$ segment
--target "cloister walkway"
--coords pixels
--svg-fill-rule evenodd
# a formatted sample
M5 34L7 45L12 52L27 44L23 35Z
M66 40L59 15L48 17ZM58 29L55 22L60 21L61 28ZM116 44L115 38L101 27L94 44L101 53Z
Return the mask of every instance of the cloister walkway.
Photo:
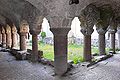
M111 58L101 62L95 65L88 68L84 66L79 65L79 66L76 67L69 72L66 77L64 77L60 78L56 76L52 76L53 72L53 68L51 67L36 63L37 64L30 63L27 61L16 61L14 57L9 54L11 53L7 52L0 52L0 80L120 80L120 54L116 54Z

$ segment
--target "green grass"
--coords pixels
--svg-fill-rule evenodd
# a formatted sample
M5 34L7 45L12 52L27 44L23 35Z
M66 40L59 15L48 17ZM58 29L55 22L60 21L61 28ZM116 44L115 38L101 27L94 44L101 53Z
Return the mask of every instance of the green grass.
M78 62L82 62L83 60L83 45L69 44L68 47L68 60L73 60L73 61L76 65ZM43 57L51 60L54 60L54 50L53 45L46 44L40 43L39 44L39 50L42 50L43 52ZM92 53L97 53L98 55L99 50L98 52L98 47L92 47ZM106 51L107 52L110 50L107 48Z

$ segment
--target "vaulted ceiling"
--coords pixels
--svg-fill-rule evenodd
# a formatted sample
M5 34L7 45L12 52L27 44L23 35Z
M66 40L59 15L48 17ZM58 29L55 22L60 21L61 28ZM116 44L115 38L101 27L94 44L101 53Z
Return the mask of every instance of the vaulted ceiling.
M71 0L0 0L0 24L4 25L10 22L6 22L9 21L13 22L17 27L19 27L20 21L24 19L30 21L28 22L33 22L31 21L36 20L36 17L41 16L47 17L49 20L49 17L59 16L62 17L72 17L79 16L81 12L81 10L85 8L87 5L92 4L97 5L95 6L100 7L106 4L109 4L112 8L114 12L115 16L119 17L120 15L120 0L79 0L79 4L75 4L69 5L69 1ZM8 19L10 20L5 20Z

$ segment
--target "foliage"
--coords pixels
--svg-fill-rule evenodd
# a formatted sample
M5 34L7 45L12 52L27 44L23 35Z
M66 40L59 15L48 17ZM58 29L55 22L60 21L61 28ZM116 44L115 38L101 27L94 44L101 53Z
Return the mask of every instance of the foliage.
M42 31L41 33L42 41L43 43L43 39L46 37L46 33Z

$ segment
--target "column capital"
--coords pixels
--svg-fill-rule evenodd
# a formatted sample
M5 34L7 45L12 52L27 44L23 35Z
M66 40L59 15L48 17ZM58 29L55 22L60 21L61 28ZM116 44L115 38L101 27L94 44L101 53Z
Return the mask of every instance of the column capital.
M24 20L23 20L20 25L20 28L19 33L29 33L29 27L28 23Z
M98 34L105 34L107 31L107 29L106 29L101 28L97 29Z
M11 29L12 29L12 33L15 34L13 33L17 33L17 30L14 24Z
M120 34L120 27L117 28L117 33Z
M85 35L91 35L93 33L94 29L92 28L82 28L81 31L82 34Z
M49 17L48 20L51 28L70 28L73 18L67 18L59 16L55 16L53 17Z
M7 23L6 30L6 34L11 34L11 28Z
M118 31L115 29L109 29L108 32L112 34L114 34Z
M41 31L42 30L30 30L30 34L33 35L39 35Z
M92 34L94 30L93 31L93 27L95 24L99 19L100 15L98 10L96 6L94 5L89 5L84 9L82 10L80 15L79 19L81 23L80 25L82 29L81 30L82 34L85 35L91 35Z
M70 30L70 28L50 28L50 29L54 35L55 36L66 36Z
M20 32L19 35L24 36L26 36L27 32Z
M3 26L2 29L2 34L5 34L5 30Z

